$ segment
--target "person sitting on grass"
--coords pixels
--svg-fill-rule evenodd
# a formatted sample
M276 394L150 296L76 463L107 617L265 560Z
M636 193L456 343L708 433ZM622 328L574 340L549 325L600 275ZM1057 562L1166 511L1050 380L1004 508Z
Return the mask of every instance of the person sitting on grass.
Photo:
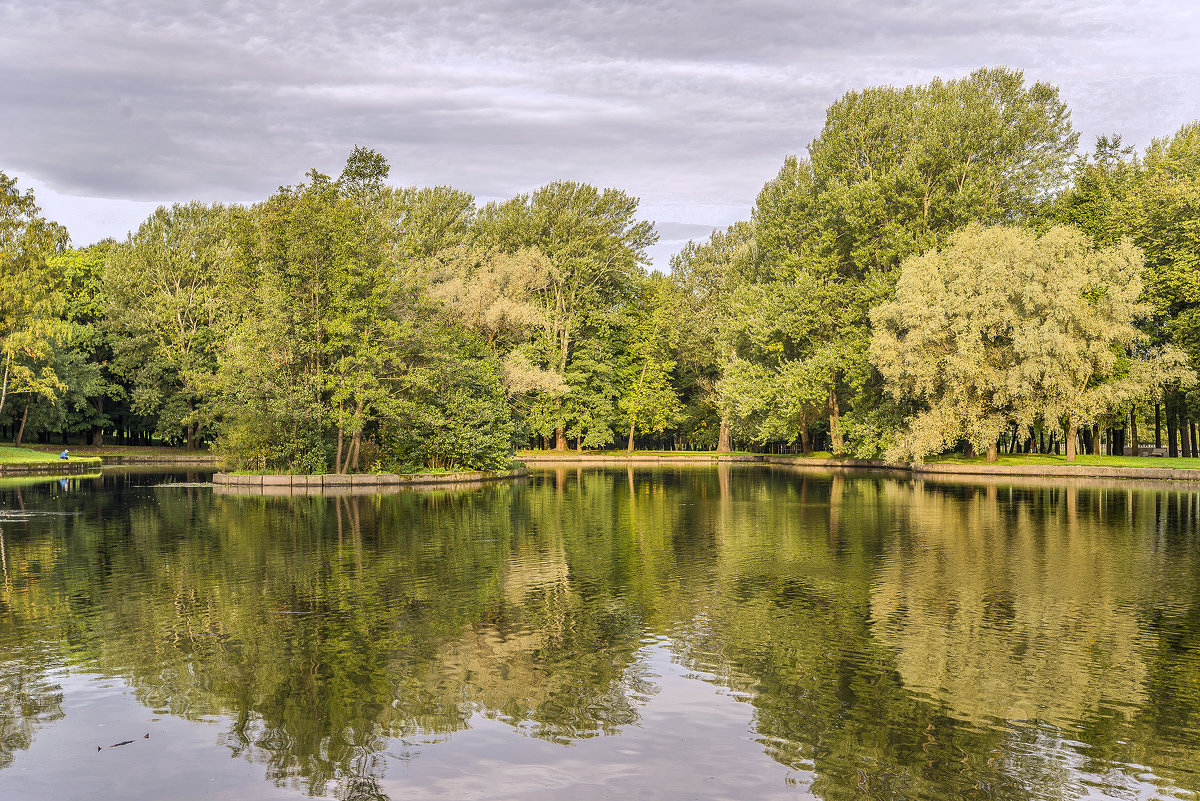
M69 451L65 449L59 455L60 460L69 460Z

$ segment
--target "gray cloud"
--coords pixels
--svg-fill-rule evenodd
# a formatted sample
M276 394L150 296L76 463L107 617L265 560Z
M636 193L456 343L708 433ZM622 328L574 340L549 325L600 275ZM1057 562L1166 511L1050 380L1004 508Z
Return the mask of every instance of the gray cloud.
M1140 146L1198 116L1194 90L1200 70L1195 40L1200 14L1188 0L1137 4L1051 0L985 4L967 0L844 2L553 2L549 0L463 0L449 3L219 2L193 5L139 0L9 0L0 10L0 167L58 194L127 200L253 200L300 178L310 166L335 173L352 144L367 144L389 156L397 183L449 183L487 197L510 195L562 177L621 187L644 198L647 216L701 226L685 236L663 233L663 247L741 216L786 154L800 152L819 131L826 107L848 89L884 83L903 84L964 74L981 65L1006 64L1061 87L1086 144L1097 134L1118 131Z

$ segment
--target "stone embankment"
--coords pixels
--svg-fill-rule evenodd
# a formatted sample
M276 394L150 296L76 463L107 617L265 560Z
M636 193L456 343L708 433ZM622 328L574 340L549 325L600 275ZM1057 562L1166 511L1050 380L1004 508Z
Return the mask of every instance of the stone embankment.
M45 475L49 476L60 475L71 475L97 472L101 467L101 459L81 459L79 460L66 460L58 462L20 463L12 464L0 464L0 477L16 477Z
M475 486L490 482L522 478L528 475L527 469L519 468L514 470L490 472L477 471L449 473L395 474L254 475L230 473L218 473L213 476L214 488L218 494L268 496L321 495L352 495L384 493L409 489Z
M1050 464L1044 465L1008 465L1000 464L896 463L877 460L863 460L760 454L674 451L657 454L633 454L558 452L523 452L517 455L522 462L541 467L556 465L568 466L591 465L672 465L759 464L831 472L873 470L897 471L929 476L1004 476L1127 479L1182 481L1200 481L1200 461L1196 468L1118 467L1114 466Z

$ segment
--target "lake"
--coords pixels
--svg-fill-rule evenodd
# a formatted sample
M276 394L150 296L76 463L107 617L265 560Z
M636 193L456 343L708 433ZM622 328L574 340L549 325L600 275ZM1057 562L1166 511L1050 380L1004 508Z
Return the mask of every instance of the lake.
M906 474L822 474L756 467L666 469L537 469L529 479L474 489L349 497L263 498L215 494L205 474L123 471L59 481L0 480L0 798L7 799L505 799L1192 799L1200 785L1200 494L1186 485L1016 480L961 483L910 479Z

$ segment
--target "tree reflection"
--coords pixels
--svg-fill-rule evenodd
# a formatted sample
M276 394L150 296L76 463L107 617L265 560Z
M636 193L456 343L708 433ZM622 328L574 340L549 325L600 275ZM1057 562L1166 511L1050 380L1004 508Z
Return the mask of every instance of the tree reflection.
M62 660L128 679L142 704L186 718L229 716L220 740L235 755L262 765L269 781L346 799L383 799L387 764L410 743L443 740L483 715L522 734L566 744L634 725L657 689L643 658L646 641L665 640L680 663L724 685L753 706L756 734L769 756L811 778L811 791L828 800L858 798L1060 798L1086 795L1084 782L1141 764L1178 788L1198 789L1191 768L1200 763L1200 593L1195 492L1151 489L948 484L857 476L739 470L726 467L649 472L559 470L525 486L381 497L221 498L199 488L121 489L93 495L41 494L33 507L72 515L24 519L0 549L4 571L0 721L5 760L61 711L61 695L50 676ZM54 653L33 646L61 642Z

